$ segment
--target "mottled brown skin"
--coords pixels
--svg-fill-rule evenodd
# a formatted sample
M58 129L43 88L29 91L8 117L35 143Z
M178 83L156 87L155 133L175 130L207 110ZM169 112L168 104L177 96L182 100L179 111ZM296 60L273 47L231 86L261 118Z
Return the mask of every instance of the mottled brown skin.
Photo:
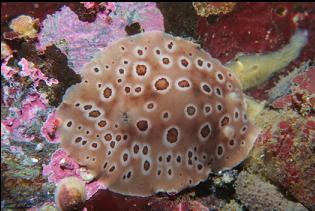
M57 112L61 125L59 129L61 135L62 147L75 159L93 173L98 180L106 184L110 190L120 193L129 195L148 196L160 191L177 192L187 187L195 185L207 178L209 172L233 167L242 161L248 154L257 136L257 130L246 120L241 119L247 110L246 105L239 82L226 68L195 44L189 41L159 32L149 32L117 41L97 54L94 59L82 69L82 83L75 85L68 90ZM101 114L97 117L89 116L89 112L97 109ZM107 121L106 127L98 127L98 121ZM182 86L177 83L187 79L189 86ZM206 105L211 105L210 115L204 111ZM92 105L92 109L87 111L83 109L85 105ZM148 109L146 105L152 101L154 105L152 109ZM105 140L104 135L111 133L111 140ZM238 119L233 118L235 109L238 109ZM125 139L116 139L117 135L128 137ZM82 141L75 143L76 137L82 137ZM136 93L135 88L140 86L142 91ZM245 126L247 129L241 134L241 129ZM66 125L72 121L71 128ZM224 115L230 115L229 120ZM162 155L162 162L158 161ZM95 66L99 71L95 72ZM81 126L81 130L76 129Z

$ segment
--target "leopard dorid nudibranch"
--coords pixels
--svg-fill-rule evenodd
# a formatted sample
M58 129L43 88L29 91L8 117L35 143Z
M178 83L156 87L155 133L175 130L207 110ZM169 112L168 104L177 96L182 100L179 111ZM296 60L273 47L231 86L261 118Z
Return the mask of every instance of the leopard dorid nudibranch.
M216 59L212 57L193 42L161 32L147 32L116 41L98 53L82 70L82 82L69 88L57 110L57 116L60 122L59 130L61 137L62 147L81 165L87 168L95 177L99 181L103 183L112 191L128 195L147 196L160 192L178 192L187 187L194 186L208 177L209 172L232 168L246 158L253 145L258 133L257 129L248 121L246 103L238 79Z

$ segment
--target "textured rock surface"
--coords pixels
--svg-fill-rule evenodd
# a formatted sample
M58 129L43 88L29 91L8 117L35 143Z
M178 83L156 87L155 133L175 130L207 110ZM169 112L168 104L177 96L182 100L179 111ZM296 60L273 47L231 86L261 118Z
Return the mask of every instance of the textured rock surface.
M226 15L218 16L209 16L208 18L198 17L197 31L200 36L200 42L204 47L223 63L230 61L236 57L243 54L268 53L278 50L283 46L287 44L294 33L297 29L305 29L309 32L307 45L302 50L300 56L283 69L271 79L247 92L250 95L258 99L263 100L267 99L268 95L266 91L273 87L279 80L281 76L286 75L303 62L310 60L314 61L315 49L311 46L315 46L315 28L313 23L315 20L315 15L314 11L315 7L313 3L267 3L256 2L258 3L238 3L232 12Z
M125 27L133 23L138 22L145 31L160 30L164 30L163 19L159 10L155 7L155 3L114 3L114 9L116 10L109 13L98 13L97 17L92 23L86 22L82 22L74 12L68 7L64 7L59 11L52 15L47 17L43 22L43 27L38 37L39 41L38 45L38 49L44 49L48 46L54 44L64 52L68 57L68 65L78 73L84 64L90 60L99 49L107 46L111 42L117 39L125 37L127 34L125 30Z
M261 175L309 209L314 210L314 155L314 122L312 106L314 102L314 94L312 80L306 80L310 75L306 73L302 74L309 66L314 65L315 41L315 23L314 3L238 3L230 13L217 16L198 17L192 3L157 3L157 8L151 3L117 8L115 3L91 3L87 5L73 2L67 3L1 3L1 163L1 209L25 209L35 206L31 210L54 210L53 195L56 183L70 172L76 177L90 179L87 171L71 172L72 166L65 162L68 158L63 152L56 156L60 149L60 139L56 133L57 121L54 116L55 111L68 87L81 81L79 75L75 74L78 70L67 66L90 60L84 57L76 47L85 46L91 47L108 45L98 43L98 32L105 31L103 35L114 41L119 34L130 35L146 30L146 26L154 22L153 26L177 36L191 38L200 43L224 64L240 53L270 53L278 50L289 43L290 38L297 28L307 30L308 39L298 58L265 83L246 92L249 96L266 100L266 109L257 117L256 124L262 128L263 133L256 146L250 159L236 169L241 170L244 166L256 175ZM207 181L195 187L174 196L158 195L151 198L136 198L115 194L107 190L97 190L103 187L93 181L85 186L89 200L85 203L88 210L120 210L173 210L177 207L185 208L206 206L210 209L240 210L239 200L235 201L234 190L232 186L233 180L229 184L221 182L231 177L210 175ZM38 51L38 35L33 39L20 38L19 34L9 28L11 21L20 15L28 15L41 22L33 28L38 32L45 28L43 22L46 18L53 22L59 17L73 17L73 20L60 20L60 26L56 26L59 31L59 36L43 38L56 45L46 46L46 51ZM72 31L71 26L65 35L62 30L66 21L74 22L76 27L90 24L106 28L92 30L94 34L85 35L97 38L79 42L76 31ZM23 58L39 71L25 71L25 65L17 65ZM58 80L58 84L47 84L51 78ZM310 60L303 68L299 68L301 62ZM282 78L297 67L291 76ZM112 29L118 29L116 33L107 33ZM44 175L43 168L51 173ZM120 21L124 22L119 26L114 24ZM71 41L78 43L73 48ZM64 5L72 10L64 10ZM50 35L55 35L55 31L51 31ZM144 21L142 17L148 18Z
M261 114L257 116L255 122L262 130L262 134L256 143L248 167L256 174L262 175L285 190L296 199L309 209L313 209L315 205L314 196L315 187L313 179L315 174L315 157L314 153L315 127L315 119L313 113L314 106L309 105L314 95L313 88L313 83L308 76L313 70L313 66L305 68L303 64L298 74L291 80L283 79L283 83L287 82L289 85L281 85L284 87L291 87L287 90L292 90L291 94L285 95L274 101L273 106L277 106L278 110L270 109L265 109ZM272 91L278 92L277 88Z
M287 200L277 189L277 187L267 182L265 182L260 178L245 171L242 171L238 176L235 186L236 192L236 196L245 206L251 210L287 210L304 211L308 211L303 205Z

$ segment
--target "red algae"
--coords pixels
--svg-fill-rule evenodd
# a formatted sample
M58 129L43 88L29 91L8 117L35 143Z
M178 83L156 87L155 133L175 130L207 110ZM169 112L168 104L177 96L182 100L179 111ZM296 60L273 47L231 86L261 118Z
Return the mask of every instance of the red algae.
M240 2L232 12L224 16L216 18L210 17L207 18L199 17L196 29L201 38L201 42L209 52L223 63L228 62L236 56L243 53L247 54L254 53L266 53L277 50L288 43L291 36L297 28L308 31L308 41L306 45L302 50L299 57L293 61L286 67L269 80L262 84L247 91L247 94L252 96L257 99L262 100L268 99L268 92L281 78L289 73L302 62L314 59L315 51L315 27L313 23L315 20L315 15L314 13L315 5L311 3L250 3Z
M264 53L277 50L283 45L288 42L296 28L296 27L292 20L293 14L294 13L290 12L293 5L288 4L282 6L289 12L283 17L279 17L274 11L276 7L281 7L281 4L249 3L239 3L233 12L226 16L221 17L212 25L207 23L207 19L203 18L199 18L197 27L197 30L201 36L201 39L207 50L215 57L224 63L234 58L236 54L240 52L249 53ZM230 43L227 46L226 43Z
M85 203L85 207L90 211L113 210L129 210L133 211L152 210L156 211L160 210L167 211L175 211L194 210L199 211L208 210L208 208L200 202L189 198L184 196L183 198L179 197L157 196L145 197L146 198L138 197L125 196L115 193L113 193L107 190L103 190L98 192L89 200Z
M315 92L315 86L313 82L315 79L315 68L311 66L306 71L306 72L299 74L292 79L293 84L290 88L291 93L283 96L277 99L271 104L273 108L281 108L292 109L298 112L302 115L305 116L309 115L314 114L315 102L315 98L313 95Z
M280 111L280 113L271 111L264 111L266 112L262 117L269 120L267 122L261 119L255 120L260 122L259 125L263 125L264 129L254 149L252 160L247 167L249 168L258 174L265 176L269 180L283 188L305 206L309 208L314 207L313 195L315 187L312 181L315 172L314 165L315 158L312 149L315 138L314 130L315 128L315 122L313 117L302 117L293 111Z
M314 164L315 160L314 152L315 130L314 107L314 90L313 77L315 73L313 67L306 64L292 72L292 74L282 79L282 84L271 90L273 94L286 87L287 94L280 96L271 104L272 108L276 108L277 111L266 109L263 114L257 117L256 122L263 130L253 151L252 159L248 167L258 174L262 175L275 184L281 187L305 206L311 209L315 206L314 195L315 187L312 178L314 178L315 172ZM295 73L297 70L302 72Z
M299 86L295 88L297 89L302 89L306 90L310 93L315 93L315 84L313 83L315 80L315 67L313 66L312 68L311 66L305 74L302 74L294 78L295 79L291 80Z

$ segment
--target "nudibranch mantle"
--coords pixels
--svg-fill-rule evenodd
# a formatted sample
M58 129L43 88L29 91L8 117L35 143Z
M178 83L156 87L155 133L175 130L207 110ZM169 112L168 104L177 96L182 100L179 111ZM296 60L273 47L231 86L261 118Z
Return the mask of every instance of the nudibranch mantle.
M87 64L83 68L81 73L82 82L74 85L68 89L61 104L57 110L57 116L60 122L59 132L62 146L70 156L93 173L96 179L106 185L110 190L127 195L146 196L152 195L158 192L178 192L185 188L193 186L206 179L210 172L232 168L246 158L253 145L259 131L248 121L246 104L239 80L228 69L193 42L161 32L153 31L132 36L117 41L102 50Z

